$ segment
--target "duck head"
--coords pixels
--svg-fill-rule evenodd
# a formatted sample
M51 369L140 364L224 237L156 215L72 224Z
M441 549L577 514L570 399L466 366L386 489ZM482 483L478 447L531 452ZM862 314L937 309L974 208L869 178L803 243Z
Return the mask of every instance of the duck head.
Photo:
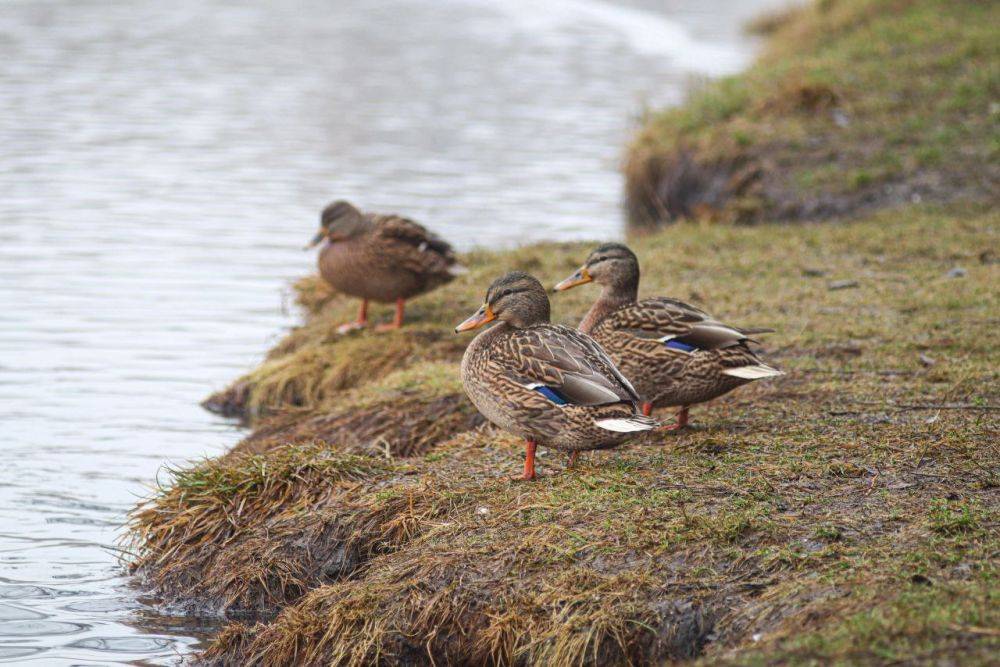
M322 211L320 229L305 249L313 248L324 240L328 240L332 243L348 239L361 233L367 229L368 223L361 211L345 200L339 200L330 204Z
M555 285L552 291L563 291L586 283L595 282L614 293L629 294L633 297L637 294L640 273L637 257L627 246L619 243L608 243L598 247L591 252L582 266L570 276Z
M545 290L539 281L527 273L516 271L507 274L493 282L487 291L484 302L475 313L456 327L456 333L478 328L494 320L498 320L516 328L523 328L550 321L550 303Z

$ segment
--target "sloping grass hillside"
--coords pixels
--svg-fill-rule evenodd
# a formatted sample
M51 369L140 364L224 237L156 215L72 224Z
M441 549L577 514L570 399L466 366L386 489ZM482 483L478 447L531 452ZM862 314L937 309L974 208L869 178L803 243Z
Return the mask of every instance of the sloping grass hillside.
M1000 180L1000 3L973 0L819 0L758 22L757 27L768 33L764 56L748 72L711 83L692 93L685 106L650 113L628 148L625 168L627 205L632 224L638 229L681 218L703 218L745 222L840 217L909 202L997 199Z

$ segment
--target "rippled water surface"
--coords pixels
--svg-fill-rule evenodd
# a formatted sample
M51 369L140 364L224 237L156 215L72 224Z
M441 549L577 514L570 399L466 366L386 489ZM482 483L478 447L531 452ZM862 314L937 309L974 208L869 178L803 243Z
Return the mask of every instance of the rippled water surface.
M372 207L407 212L461 245L508 245L535 238L614 237L620 230L618 159L633 118L643 105L677 102L691 77L732 72L745 64L753 45L738 35L739 22L763 6L783 4L782 0L593 1L589 0L343 0L323 3L16 1L0 3L0 568L0 661L47 664L136 662L170 663L192 650L212 627L154 610L129 590L113 550L127 509L148 492L162 466L220 452L241 436L235 427L200 410L199 399L252 365L292 319L281 297L288 280L311 270L313 258L298 251L313 231L318 209L335 195Z

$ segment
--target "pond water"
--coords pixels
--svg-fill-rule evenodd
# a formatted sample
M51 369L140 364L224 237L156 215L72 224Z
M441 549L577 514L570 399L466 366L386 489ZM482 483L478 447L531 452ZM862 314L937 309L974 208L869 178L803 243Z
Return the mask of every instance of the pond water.
M693 79L736 71L747 63L755 45L738 31L743 19L785 0L541 0L340 0L336 2L108 1L12 0L0 6L0 437L0 661L44 664L173 663L197 646L214 624L173 617L136 597L117 562L115 547L126 511L151 490L160 468L221 452L242 436L235 426L200 410L197 401L253 365L294 318L283 298L288 281L311 270L314 257L299 250L313 232L319 209L332 197L347 197L366 207L410 213L462 247L512 244L540 238L607 238L621 234L619 162L624 142L642 106L677 102Z

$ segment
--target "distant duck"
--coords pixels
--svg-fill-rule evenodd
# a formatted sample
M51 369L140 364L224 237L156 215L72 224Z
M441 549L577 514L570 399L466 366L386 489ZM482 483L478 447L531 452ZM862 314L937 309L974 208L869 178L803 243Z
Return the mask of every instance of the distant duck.
M367 326L367 309L369 300L397 304L392 324L380 325L377 330L398 329L403 325L405 301L447 283L465 270L458 263L451 245L416 222L397 215L382 215L362 212L348 202L341 200L329 204L321 213L321 228L307 248L323 243L318 262L321 275L336 291L363 299L357 320L339 327L337 332L344 333Z
M540 445L571 452L571 463L579 451L615 447L637 433L654 429L658 423L638 413L639 396L602 349L587 335L567 327L551 324L549 299L543 286L529 274L514 271L494 281L488 290L483 305L470 317L456 327L456 332L475 329L495 320L497 324L477 336L465 350L461 370L463 383L470 400L488 420L503 429L526 440L527 452L522 479L535 479L534 461L536 446Z
M780 371L762 362L748 346L749 335L772 331L768 329L747 330L725 325L700 309L671 298L656 297L639 301L637 297L640 273L638 259L626 245L611 243L600 246L591 253L582 267L554 287L554 291L562 291L591 281L603 286L603 291L581 322L579 329L601 344L625 376L631 380L643 400L642 413L649 415L653 407L680 406L676 423L666 429L679 429L687 425L689 406L711 400L751 381L782 375Z

